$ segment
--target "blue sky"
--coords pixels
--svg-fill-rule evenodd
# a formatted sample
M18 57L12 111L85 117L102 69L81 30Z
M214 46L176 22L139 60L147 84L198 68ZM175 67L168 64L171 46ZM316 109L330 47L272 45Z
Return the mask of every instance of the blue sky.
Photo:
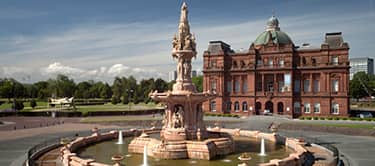
M92 79L112 82L114 76L124 76L133 75L138 78L159 77L167 79L167 73L175 68L175 63L171 57L171 39L177 30L181 0L114 0L110 1L96 0L66 0L62 1L40 0L0 0L0 77L13 77L22 82L33 82L53 77L59 73L65 74L79 81ZM372 49L375 45L375 0L352 1L340 0L335 1L317 0L275 0L271 1L259 0L254 1L246 0L188 0L191 29L197 36L198 48L198 57L194 62L194 69L202 69L202 53L207 47L209 40L222 40L231 45L234 50L247 49L259 34L264 31L266 22L274 10L280 22L281 30L287 33L292 39L296 46L306 42L318 46L323 42L325 32L343 31L344 40L350 44L350 57L375 57Z

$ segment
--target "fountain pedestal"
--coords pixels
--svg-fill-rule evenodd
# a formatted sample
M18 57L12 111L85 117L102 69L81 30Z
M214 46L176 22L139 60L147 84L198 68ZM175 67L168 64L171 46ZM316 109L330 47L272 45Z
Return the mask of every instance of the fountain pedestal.
M150 97L154 100L166 105L165 116L163 119L163 126L160 134L161 140L150 138L146 138L138 137L131 141L128 151L134 153L142 153L142 149L145 145L149 150L147 155L157 158L168 159L178 159L189 158L210 160L217 155L225 155L234 152L234 142L231 136L227 134L208 132L204 123L203 119L202 102L215 98L215 95L209 92L198 93L191 79L191 73L192 69L191 62L192 58L197 54L196 49L195 36L190 33L190 29L187 17L187 4L184 2L181 8L181 14L178 34L174 36L173 45L172 57L177 59L177 78L172 91L161 93L157 91L150 93Z

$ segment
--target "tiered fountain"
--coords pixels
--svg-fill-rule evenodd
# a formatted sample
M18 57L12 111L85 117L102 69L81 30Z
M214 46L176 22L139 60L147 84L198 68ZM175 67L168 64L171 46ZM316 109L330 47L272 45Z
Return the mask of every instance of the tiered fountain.
M173 86L173 90L163 93L154 92L150 93L151 99L166 104L165 116L163 120L163 126L160 135L160 139L151 138L144 134L131 141L128 150L131 153L142 153L145 146L149 149L147 155L157 158L168 159L179 159L186 158L205 159L209 160L218 155L225 155L234 152L234 143L232 138L229 134L221 132L208 132L203 121L202 102L215 97L209 92L197 93L196 89L191 80L191 59L196 56L196 44L194 35L190 33L190 29L187 16L188 10L186 3L183 3L181 10L181 15L178 30L178 34L173 37L173 46L172 57L177 59L177 78L176 82Z

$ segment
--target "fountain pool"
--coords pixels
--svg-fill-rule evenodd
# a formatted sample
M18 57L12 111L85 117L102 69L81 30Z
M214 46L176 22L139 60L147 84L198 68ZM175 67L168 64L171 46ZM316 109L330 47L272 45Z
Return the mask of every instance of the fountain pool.
M177 160L169 160L157 159L149 156L146 163L150 166L156 165L161 166L173 165L186 166L196 165L213 166L219 165L224 166L237 166L237 164L244 163L237 159L239 155L244 152L247 152L251 155L252 159L246 163L250 165L267 162L272 159L278 158L280 159L288 156L288 155L294 151L288 148L283 145L279 145L269 141L265 139L265 148L267 152L267 156L260 156L258 155L261 149L261 138L246 137L238 136L232 137L235 141L235 152L231 154L224 156L219 156L214 159L209 161L207 160L183 159ZM78 151L78 155L82 158L95 158L96 161L103 163L112 164L111 157L116 154L120 154L127 157L120 163L128 165L140 166L144 164L144 154L128 154L128 145L134 137L125 137L124 140L124 144L116 144L117 140L116 139L109 141L102 142L83 148ZM152 134L151 137L157 137L157 134Z

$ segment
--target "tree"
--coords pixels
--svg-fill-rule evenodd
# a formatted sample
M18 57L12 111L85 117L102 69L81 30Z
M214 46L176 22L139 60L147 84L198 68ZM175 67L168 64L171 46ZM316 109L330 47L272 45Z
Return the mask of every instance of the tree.
M44 99L51 96L51 91L48 89L49 85L47 81L40 81L36 83L34 83L34 85L36 88L37 93L37 97L40 99Z
M24 107L23 102L18 100L17 101L16 100L14 104L12 104L12 109L18 110L22 110Z
M120 101L121 97L123 94L122 83L122 79L118 77L115 77L112 87L112 93L113 91L112 98L112 102L113 100L117 101Z
M37 105L37 104L35 100L36 99L32 99L30 102L30 106L34 109Z
M369 75L364 72L359 72L355 74L354 74L353 78L350 82L349 88L350 94L352 98L356 98L358 100L359 98L368 97L369 97L369 93L370 95L374 95L375 81L375 77Z
M0 96L3 98L7 98L9 103L10 101L10 100L13 96L13 86L11 81L7 79L6 79L1 82L0 83Z
M100 98L107 99L109 99L112 95L112 91L110 87L106 82L100 91Z
M87 81L83 81L83 82L78 83L76 87L76 89L74 93L74 96L77 98L82 98L87 99L91 97L90 92L91 91L89 91L92 86L92 84L91 83Z
M57 93L56 95L60 97L72 97L74 93L75 88L75 84L73 79L69 79L67 76L59 74L56 78L56 85Z
M193 84L195 85L196 89L198 92L202 92L203 90L203 76L195 76L197 77L193 77L192 80Z
M155 80L155 90L157 90L159 92L163 92L167 90L168 86L168 85L163 79L159 78Z

